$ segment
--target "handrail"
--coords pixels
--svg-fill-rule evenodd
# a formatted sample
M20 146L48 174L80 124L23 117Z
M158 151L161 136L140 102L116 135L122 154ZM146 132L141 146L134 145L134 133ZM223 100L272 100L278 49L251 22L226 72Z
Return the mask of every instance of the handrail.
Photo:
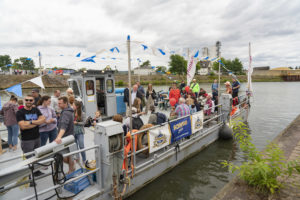
M52 190L62 187L67 184L83 177L91 174L95 173L100 170L100 168L96 168L93 170L89 171L85 173L80 174L80 175L70 179L65 182L65 183L53 186L47 189L40 191L42 192L37 193L38 196L46 193ZM26 200L31 199L35 197L35 195L30 195L32 196L26 197L22 200Z

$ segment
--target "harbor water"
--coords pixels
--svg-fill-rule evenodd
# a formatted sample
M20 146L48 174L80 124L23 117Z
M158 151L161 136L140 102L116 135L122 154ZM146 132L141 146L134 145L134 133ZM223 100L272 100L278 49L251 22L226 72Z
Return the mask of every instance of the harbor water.
M219 140L208 147L193 157L187 160L167 173L153 181L127 199L134 200L151 200L155 199L170 200L200 199L203 200L210 199L227 183L233 178L233 174L229 173L227 168L223 168L221 164L222 160L229 160L238 164L245 160L234 141L225 141ZM300 102L299 104L300 94L298 91L300 86L300 82L258 82L253 84L254 97L251 101L251 105L250 114L248 119L248 123L254 144L260 149L264 148L266 144L278 135L300 112ZM169 86L153 86L156 91L162 90L167 91ZM2 105L8 100L9 96L1 92ZM201 84L200 86L210 92L211 84ZM52 95L55 89L48 89L42 92L45 94ZM27 94L31 90L23 90L23 94ZM244 91L245 84L242 84L241 90Z

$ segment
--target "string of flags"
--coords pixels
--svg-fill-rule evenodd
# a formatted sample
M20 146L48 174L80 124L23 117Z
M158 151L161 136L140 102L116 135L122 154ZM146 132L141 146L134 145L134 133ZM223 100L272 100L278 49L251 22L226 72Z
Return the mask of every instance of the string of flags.
M21 83L19 83L3 90L2 91L13 93L19 97L22 97L23 96L22 89L22 84L26 83L27 82L31 82L37 85L43 89L45 89L42 79L42 76L37 76L39 77L36 77L32 79L25 81ZM1 98L0 96L0 109L2 109Z

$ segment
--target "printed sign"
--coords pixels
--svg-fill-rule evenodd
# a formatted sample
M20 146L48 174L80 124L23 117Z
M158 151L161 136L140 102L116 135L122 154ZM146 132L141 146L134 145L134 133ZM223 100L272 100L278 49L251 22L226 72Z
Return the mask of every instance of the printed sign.
M187 117L171 122L170 123L170 128L172 133L172 137L171 142L173 143L181 139L182 138L186 137L191 135L192 131L191 130L191 120L190 116L187 116Z
M170 144L171 134L169 129L169 125L167 124L161 127L156 128L149 131L148 136L149 141L148 143L149 149L149 153L155 152L156 151Z
M94 102L95 100L94 101L95 97L94 95L90 96L87 96L88 103L89 102Z
M192 132L193 134L202 129L203 129L203 117L204 119L203 111L199 111L201 112L198 112L192 115L191 118L192 124L191 122L192 126Z

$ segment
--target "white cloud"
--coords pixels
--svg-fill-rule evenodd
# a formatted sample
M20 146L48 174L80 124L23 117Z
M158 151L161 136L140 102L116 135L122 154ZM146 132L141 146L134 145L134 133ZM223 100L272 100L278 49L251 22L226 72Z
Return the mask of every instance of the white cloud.
M121 70L127 70L126 39L127 34L131 35L132 40L141 41L150 46L177 51L181 48L195 50L214 45L217 40L222 42L222 55L227 58L239 57L243 62L248 67L248 42L252 42L253 61L255 66L268 65L272 67L289 65L294 66L300 66L300 59L298 53L300 49L298 40L300 32L299 31L300 15L299 11L300 5L297 0L259 1L242 1L234 0L222 1L212 0L208 1L176 0L172 1L160 0L147 1L137 0L122 1L72 0L68 1L54 0L49 1L35 0L0 0L0 54L9 54L14 58L22 56L32 57L37 65L37 51L43 52L43 65L54 66L63 66L70 65L77 68L87 66L94 68L103 68L108 64ZM137 65L136 59L139 58L144 61L149 59L153 65L168 65L169 58L165 56L155 56L144 50L139 44L132 44L132 50L133 68ZM88 56L94 55L98 50L108 49L118 45L121 54L106 52L96 57L96 64L92 64L80 62L75 56L79 51ZM111 57L104 60L100 57ZM116 56L117 60L109 59Z

